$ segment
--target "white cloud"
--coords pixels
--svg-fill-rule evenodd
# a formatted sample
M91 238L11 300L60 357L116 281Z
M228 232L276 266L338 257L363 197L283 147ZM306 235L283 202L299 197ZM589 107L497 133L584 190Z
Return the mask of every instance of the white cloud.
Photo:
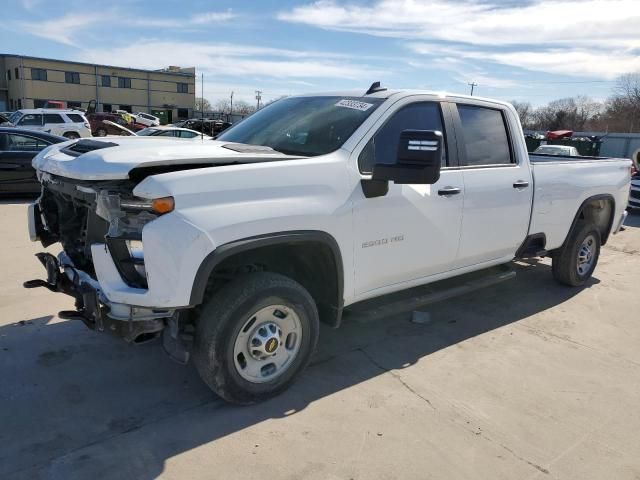
M419 53L458 55L462 52L465 59L476 58L528 69L572 75L586 75L598 78L609 78L638 69L638 55L640 47L640 37L637 26L640 22L640 3L636 0L538 0L528 3L469 1L440 0L430 1L406 0L377 0L373 5L341 4L328 0L321 0L278 14L280 20L305 24L322 28L416 41L423 40L431 42L429 52L423 51ZM471 53L464 49L472 46L481 47L482 51Z
M218 43L138 41L134 44L125 47L88 49L83 51L76 59L81 61L101 63L152 69L171 64L193 66L209 75L220 77L233 77L233 76L286 79L332 78L345 79L359 79L380 75L384 73L365 64L349 62L339 56L313 51L302 51L255 46Z
M202 28L208 25L227 22L237 17L231 10L202 12L187 18L172 18L138 17L112 9L98 12L83 12L67 14L57 18L41 21L20 22L22 30L27 33L68 45L79 46L79 40L84 34L97 26L112 23L125 27L156 28Z
M71 13L58 18L53 19L40 22L21 22L20 24L23 30L30 34L51 40L68 45L75 45L74 37L81 31L96 23L101 21L105 18L105 14L93 13Z

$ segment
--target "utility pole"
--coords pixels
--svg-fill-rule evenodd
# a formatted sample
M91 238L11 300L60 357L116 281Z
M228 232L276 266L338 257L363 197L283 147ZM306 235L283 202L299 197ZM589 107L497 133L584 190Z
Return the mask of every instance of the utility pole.
M260 104L261 96L262 91L258 90L256 90L255 93L256 93L256 97L255 97L257 101L257 110L261 109L260 108Z
M233 114L233 99L234 93L235 92L231 91L230 98L230 116L234 115ZM231 121L231 119L228 119L228 121Z
M478 86L478 84L474 82L470 83L467 84L471 87L470 95L473 96L474 88L476 86Z

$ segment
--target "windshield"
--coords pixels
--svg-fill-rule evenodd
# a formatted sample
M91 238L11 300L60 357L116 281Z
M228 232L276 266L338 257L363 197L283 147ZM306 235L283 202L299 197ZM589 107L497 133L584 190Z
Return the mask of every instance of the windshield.
M18 120L21 118L22 114L21 112L17 111L16 111L9 116L9 121L13 124L17 124Z
M282 99L260 110L219 136L217 140L272 147L276 151L292 155L315 156L329 153L340 148L353 133L364 121L385 99L374 98L324 96L294 97Z
M156 135L158 134L158 130L153 128L145 128L135 133L139 136L151 136Z

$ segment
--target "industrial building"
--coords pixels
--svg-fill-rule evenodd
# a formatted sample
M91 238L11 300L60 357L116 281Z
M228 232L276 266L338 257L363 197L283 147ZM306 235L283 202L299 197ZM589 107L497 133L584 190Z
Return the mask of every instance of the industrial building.
M67 108L87 108L90 101L95 101L97 111L114 111L119 109L131 112L145 112L160 117L164 124L192 117L195 102L195 67L183 68L172 66L158 70L147 70L7 54L0 54L0 105L0 111L11 111L23 108L37 108L44 107L48 101L62 101Z

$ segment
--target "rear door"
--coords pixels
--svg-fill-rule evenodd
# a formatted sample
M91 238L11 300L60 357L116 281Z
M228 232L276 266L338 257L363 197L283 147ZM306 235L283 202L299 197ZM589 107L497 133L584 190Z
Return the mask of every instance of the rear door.
M508 111L479 104L458 104L453 110L458 145L460 166L463 173L465 192L463 220L457 266L462 267L513 257L528 233L533 188L530 168L526 160L517 158L510 136L519 131L516 125L508 125Z
M419 284L423 278L451 270L457 253L462 215L464 190L462 170L456 169L457 156L447 104L416 96L403 99L382 116L375 128L367 134L353 152L355 168L359 170L361 180L369 177L375 163L396 163L400 133L405 130L437 130L443 132L445 138L440 179L433 185L388 183L388 192L378 196L367 198L359 184L354 192L353 203L354 229L355 293L362 298L405 288L410 284Z
M0 192L7 193L30 193L39 191L40 187L35 175L35 171L31 165L33 157L41 150L50 144L35 137L20 133L2 133L0 137Z
M65 121L63 117L58 113L48 113L43 115L43 130L47 133L55 135L62 135L65 131Z

